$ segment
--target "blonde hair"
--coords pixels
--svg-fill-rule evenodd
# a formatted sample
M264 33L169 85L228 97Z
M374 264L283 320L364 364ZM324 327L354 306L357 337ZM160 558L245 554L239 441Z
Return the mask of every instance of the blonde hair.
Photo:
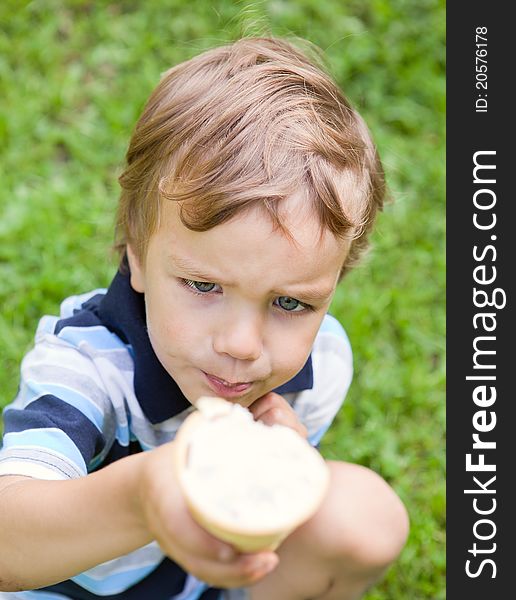
M116 223L116 246L122 257L128 242L140 261L145 255L148 239L157 227L161 201L170 200L180 202L182 223L194 231L206 231L230 219L242 210L259 204L267 211L275 225L284 231L279 208L281 200L302 189L320 222L321 230L329 229L334 235L350 239L350 249L341 273L345 274L357 261L368 245L367 238L377 211L382 208L385 189L383 169L367 127L331 78L317 62L285 40L272 38L244 38L229 45L209 50L167 71L151 95L134 130L127 153L127 167L120 177L121 192Z

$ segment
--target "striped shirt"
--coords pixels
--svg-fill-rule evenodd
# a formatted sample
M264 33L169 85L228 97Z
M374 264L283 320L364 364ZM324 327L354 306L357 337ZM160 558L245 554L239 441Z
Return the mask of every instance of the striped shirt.
M0 455L0 475L14 474L49 480L62 480L84 476L132 453L152 449L173 439L182 422L194 409L156 357L146 331L144 297L131 288L128 274L118 272L109 288L67 298L61 305L60 316L46 316L41 319L36 334L34 347L22 360L20 389L15 399L3 412L5 430ZM220 593L186 573L163 554L155 541L131 553L99 565L66 581L39 591L5 594L1 597L25 600L64 599L91 600L100 596L110 600L136 600L150 598L154 600L216 600ZM317 335L308 361L294 378L275 390L289 402L307 429L310 443L317 446L344 401L352 377L352 354L346 334L336 319L327 314Z

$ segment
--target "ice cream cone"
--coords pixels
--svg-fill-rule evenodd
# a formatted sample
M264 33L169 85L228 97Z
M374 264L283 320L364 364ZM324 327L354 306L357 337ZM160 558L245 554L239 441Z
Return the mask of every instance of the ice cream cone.
M178 431L175 442L174 469L187 505L194 519L214 536L232 545L241 552L253 552L276 549L286 537L315 513L323 500L329 483L329 470L319 453L291 429L275 425L272 429L253 421L241 412L246 410L220 399L205 398L196 403L199 409L189 416ZM202 441L210 434L210 427L216 427L225 433L224 438L236 437L242 442L231 457L222 452L218 463L218 445L228 445L226 440L205 448ZM259 456L253 457L253 448L259 447L263 437L265 446ZM218 481L226 483L224 491L218 489ZM257 469L263 478L256 482ZM249 468L246 472L246 463L242 458L249 460ZM274 472L280 462L281 472ZM207 477L207 484L203 486L203 476ZM230 487L235 484L234 496ZM191 461L194 450L196 461ZM199 464L196 472L195 462ZM245 500L247 492L250 499Z

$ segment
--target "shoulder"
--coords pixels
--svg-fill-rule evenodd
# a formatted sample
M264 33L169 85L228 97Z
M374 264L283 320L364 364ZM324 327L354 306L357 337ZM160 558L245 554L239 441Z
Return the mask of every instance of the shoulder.
M102 456L116 440L127 443L127 427L120 423L115 414L117 407L123 408L123 390L128 387L132 374L131 356L124 342L103 324L97 313L96 308L104 296L105 290L95 291L66 299L61 306L60 314L56 316L45 315L40 321L36 333L34 346L24 357L21 364L21 377L17 396L4 410L4 442L0 460L0 474L7 469L21 474L45 478L75 477L86 472L95 457Z
M342 357L346 361L352 361L352 353L350 341L344 328L338 320L330 314L326 314L319 329L313 346L312 355L317 354L332 353Z
M47 315L41 318L36 332L35 341L36 345L52 337L56 338L72 347L80 348L85 346L101 350L116 349L124 346L123 342L105 325L99 315L99 307L108 290L101 288L84 294L68 297L61 303L59 316L51 316Z
M123 403L122 392L130 383L134 370L130 346L108 327L100 317L99 307L106 293L106 289L97 289L88 293L70 297L62 302L59 316L45 316L40 320L36 333L34 346L24 357L21 364L21 379L20 392L12 405L22 408L30 404L42 394L51 394L81 411L99 425L104 415Z
M100 391L103 387L102 371L107 367L130 371L132 367L127 345L103 323L98 314L97 308L106 293L106 289L98 289L88 293L70 297L62 302L59 315L42 317L37 328L34 346L24 357L21 364L22 382L42 382L49 383L58 381L63 384L61 394L68 394L70 388L79 389L86 393L88 389L101 395Z
M323 321L315 339L311 354L313 370L313 387L293 395L288 399L301 420L308 429L309 441L314 445L318 444L320 440L330 425L341 406L351 383L353 372L353 360L351 346L347 335L343 327L336 318L328 314Z
M351 381L353 372L353 359L350 341L343 327L337 319L331 315L327 314L324 319L316 337L311 353L314 375L314 389L323 386L327 390L329 385L332 388L340 387L345 395Z

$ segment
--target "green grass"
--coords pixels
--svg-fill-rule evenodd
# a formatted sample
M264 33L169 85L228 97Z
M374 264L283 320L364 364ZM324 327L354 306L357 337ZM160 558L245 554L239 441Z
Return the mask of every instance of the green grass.
M360 463L380 472L404 500L411 517L411 533L407 546L384 580L367 594L367 600L444 600L445 546L445 473L444 336L445 332L444 67L444 0L328 0L266 1L250 3L222 1L99 2L50 0L29 2L3 1L0 13L0 407L8 403L16 393L20 359L31 344L36 324L42 313L55 314L63 297L109 284L116 262L110 254L113 218L118 192L117 181L130 133L145 100L162 71L208 47L236 38L242 31L306 37L325 50L330 69L372 129L384 160L393 201L380 216L370 257L343 281L331 309L350 334L355 354L355 378L344 407L322 445L324 456Z

